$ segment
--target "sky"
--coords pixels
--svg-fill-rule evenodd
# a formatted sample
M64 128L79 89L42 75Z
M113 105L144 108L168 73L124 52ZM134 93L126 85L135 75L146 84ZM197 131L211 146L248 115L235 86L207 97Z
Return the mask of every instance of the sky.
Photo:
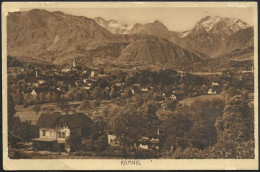
M169 30L176 31L185 31L190 29L202 18L206 16L216 16L232 18L236 18L240 19L253 27L254 19L254 13L253 8L235 7L188 7L153 7L149 8L49 8L45 10L52 11L61 11L68 14L79 16L84 16L90 18L101 17L107 20L112 19L119 20L117 21L131 25L137 23L137 22L141 24L155 22L153 21L158 20L165 24Z

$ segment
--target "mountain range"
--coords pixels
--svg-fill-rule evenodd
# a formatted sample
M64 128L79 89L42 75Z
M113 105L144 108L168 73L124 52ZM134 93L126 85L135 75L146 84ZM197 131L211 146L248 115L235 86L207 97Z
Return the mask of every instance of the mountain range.
M157 20L152 23L141 24L139 23L129 26L127 24L121 23L115 20L106 20L100 17L92 19L86 17L69 15L58 11L52 12L35 9L29 11L9 13L7 17L7 39L8 55L21 59L30 59L30 60L51 62L55 64L60 64L69 63L75 58L83 63L108 62L114 62L137 63L163 65L167 64L174 65L183 65L197 63L213 57L217 57L237 49L241 49L253 46L253 27L251 27L241 20L208 16L200 20L191 30L180 32L170 31L164 24Z
M152 35L168 39L173 42L182 46L187 49L191 49L199 51L211 57L215 57L233 50L240 48L253 46L253 36L254 32L253 27L251 27L246 23L238 19L223 18L216 16L206 16L199 21L192 29L182 32L178 32L170 31L164 24L157 20L152 23L142 24L144 25L138 23L134 25L129 26L125 24L117 22L116 20L109 20L107 21L100 17L96 18L95 17L95 21L103 27L115 34L143 34Z

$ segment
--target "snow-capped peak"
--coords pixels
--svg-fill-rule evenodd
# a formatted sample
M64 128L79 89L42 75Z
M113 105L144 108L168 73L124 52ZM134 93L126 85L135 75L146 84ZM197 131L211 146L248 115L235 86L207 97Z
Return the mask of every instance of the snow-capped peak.
M211 17L212 16L208 16L204 18L198 23L198 24L206 30L207 32L211 30L214 26L215 25L221 20L221 18L217 16Z
M129 25L125 24L113 19L109 20L108 21L100 17L96 17L98 18L94 18L94 19L98 24L107 29L111 32L115 34L119 34L118 33L122 34L126 34L132 29L133 25Z
M185 37L192 31L190 30L186 30L188 31L181 32L180 35L181 38Z
M223 18L218 16L208 16L206 17L205 17L198 22L195 27L195 30L199 30L202 29L206 31L207 32L214 32L216 33L220 31L220 30L224 33L228 35L232 34L236 32L241 29L245 29L251 26L239 19L232 18L234 19L227 18Z

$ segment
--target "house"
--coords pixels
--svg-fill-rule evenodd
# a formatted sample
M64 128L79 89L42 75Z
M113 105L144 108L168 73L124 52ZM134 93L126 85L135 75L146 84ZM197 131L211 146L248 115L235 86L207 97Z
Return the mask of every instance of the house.
M142 137L140 141L140 143L139 147L142 149L149 149L148 144L149 144L148 141L149 143L149 138L147 137Z
M212 82L212 86L218 86L220 85L216 82Z
M92 87L84 86L85 91L86 90L90 90L91 88Z
M182 99L185 95L185 94L184 90L174 90L173 94L174 92L174 94L178 99L178 100Z
M135 87L140 88L140 84L134 84Z
M109 132L108 135L107 139L108 137L108 144L111 146L119 146L120 144L118 140L116 139L116 135L115 135L111 132Z
M160 127L153 127L155 128L150 131L149 137L147 137L148 135L141 138L140 141L139 147L142 149L158 149L156 150L162 149L163 145L164 141L165 143L166 135L165 129L166 128L158 126Z
M150 90L147 88L141 88L141 91L144 92L148 92Z
M35 99L37 97L37 93L34 88L31 92L31 94Z
M209 95L213 95L218 93L215 91L214 92L212 88L211 88L209 89L207 94Z
M142 137L141 141L140 139L140 143L139 147L142 149L155 149L159 150L159 142L160 142L158 138L154 138Z
M177 100L177 97L173 94L169 97L173 100Z
M117 82L115 83L116 87L120 87L124 85L124 83L122 82Z
M96 76L101 77L106 77L108 75L103 74L99 74Z
M90 76L93 77L95 76L95 72L96 71L92 70Z
M42 114L35 125L39 127L39 138L32 139L34 147L39 150L60 151L65 151L70 152L70 148L68 144L66 143L66 139L72 135L82 137L80 138L85 138L90 134L93 123L91 119L86 115L82 113L74 114L61 115L60 113L53 113L51 114Z
M40 84L37 82L35 83L33 83L34 88L35 87L39 87Z
M45 80L38 80L38 83L42 85L43 84L45 84Z
M71 71L71 69L69 68L64 68L63 67L62 72L66 73Z

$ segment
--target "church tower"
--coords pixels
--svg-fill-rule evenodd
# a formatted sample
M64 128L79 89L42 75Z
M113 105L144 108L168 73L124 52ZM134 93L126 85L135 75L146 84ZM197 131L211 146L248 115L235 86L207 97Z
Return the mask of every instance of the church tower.
M74 59L73 62L73 67L76 67L76 59Z

